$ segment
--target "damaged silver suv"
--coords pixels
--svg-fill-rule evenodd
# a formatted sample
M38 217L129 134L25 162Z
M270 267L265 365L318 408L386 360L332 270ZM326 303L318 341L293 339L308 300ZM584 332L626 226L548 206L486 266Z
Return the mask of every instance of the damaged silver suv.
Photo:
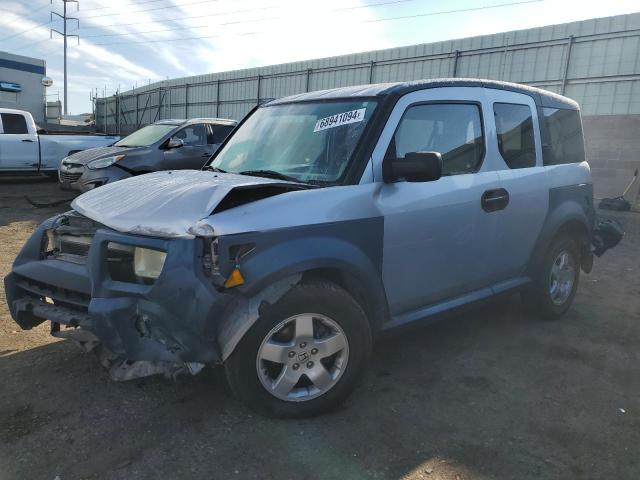
M85 193L72 203L73 210L45 221L22 249L4 283L12 316L24 330L50 320L53 335L73 338L98 351L117 379L180 368L196 372L205 365L224 364L232 390L242 401L263 413L294 417L318 414L342 402L362 376L376 335L509 290L519 289L526 304L545 317L561 317L571 305L582 270L591 270L594 215L590 169L585 161L581 121L576 102L536 88L482 80L433 80L343 88L303 94L274 101L256 108L226 140L204 171L162 171L134 177Z

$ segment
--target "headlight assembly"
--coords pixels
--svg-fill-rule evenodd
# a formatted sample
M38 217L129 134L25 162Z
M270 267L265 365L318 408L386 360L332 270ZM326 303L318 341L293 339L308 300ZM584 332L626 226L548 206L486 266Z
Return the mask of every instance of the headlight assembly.
M166 252L139 247L136 247L134 251L134 272L136 276L151 279L157 279L160 275L162 271L166 257Z
M115 155L117 156L112 156L91 161L87 163L87 167L92 170L94 170L106 168L123 159L126 155Z

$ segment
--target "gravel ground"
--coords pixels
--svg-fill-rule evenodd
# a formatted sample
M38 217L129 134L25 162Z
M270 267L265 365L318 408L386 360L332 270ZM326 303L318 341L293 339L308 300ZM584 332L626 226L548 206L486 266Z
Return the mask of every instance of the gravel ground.
M592 274L583 276L574 307L561 322L543 322L522 313L517 296L510 296L432 325L384 339L377 346L363 384L340 410L319 418L300 421L283 421L261 418L241 406L231 397L221 369L208 369L196 377L184 377L174 381L154 377L125 383L113 383L92 355L80 352L75 345L49 337L47 325L21 332L10 317L0 288L0 479L156 479L163 478L228 479L320 479L351 478L390 479L640 479L640 213L618 215L628 231L624 243L597 261ZM69 197L52 182L41 180L0 180L0 276L10 270L11 262L38 222L68 207L35 209L22 198L25 193L42 202Z

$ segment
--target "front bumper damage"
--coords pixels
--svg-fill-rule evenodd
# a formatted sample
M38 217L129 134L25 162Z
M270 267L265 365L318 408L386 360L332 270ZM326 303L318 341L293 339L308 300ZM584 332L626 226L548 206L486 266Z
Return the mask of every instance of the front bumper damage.
M52 334L75 339L88 350L99 346L102 362L109 368L113 377L120 380L153 373L174 372L181 369L196 373L203 365L219 362L221 357L217 339L217 319L223 318L226 310L234 307L234 293L216 290L203 268L204 243L198 239L163 239L123 234L94 223L82 216L85 225L60 226L61 218L67 214L45 221L25 245L15 261L12 272L5 278L5 291L11 315L23 329L30 329L47 320L52 321ZM114 277L109 250L111 243L142 247L165 251L167 255L161 275L153 282L133 282ZM48 255L45 251L47 242L46 231L53 228L76 229L79 234L94 233L85 256L73 254Z

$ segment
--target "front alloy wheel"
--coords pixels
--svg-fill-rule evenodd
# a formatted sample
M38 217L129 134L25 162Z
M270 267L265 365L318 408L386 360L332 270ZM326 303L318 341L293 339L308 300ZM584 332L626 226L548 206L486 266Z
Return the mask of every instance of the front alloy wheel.
M258 376L264 388L277 398L287 401L307 401L326 393L339 381L347 366L349 355L348 341L341 327L333 320L321 314L301 314L282 321L269 332L259 348L256 365Z
M372 338L370 325L360 304L342 288L330 282L317 280L296 285L274 304L261 307L260 316L225 362L225 368L231 389L240 400L260 413L282 417L305 417L320 414L341 404L361 379L371 350Z

